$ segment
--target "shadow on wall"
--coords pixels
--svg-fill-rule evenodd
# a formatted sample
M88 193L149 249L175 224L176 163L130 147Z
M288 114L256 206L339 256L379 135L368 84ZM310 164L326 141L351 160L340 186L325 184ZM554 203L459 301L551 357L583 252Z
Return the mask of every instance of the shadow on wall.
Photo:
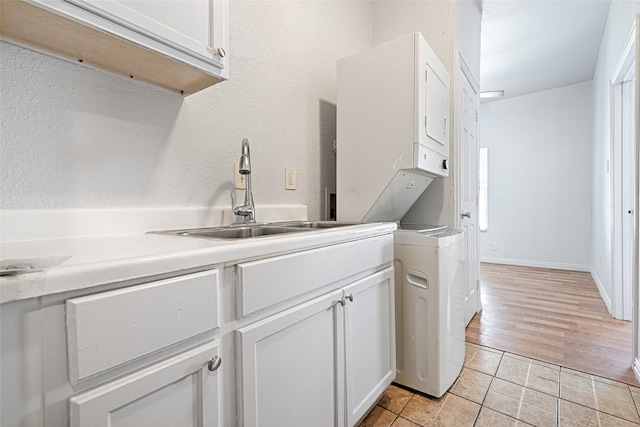
M319 128L320 178L319 202L321 219L329 219L327 212L327 192L333 192L335 195L336 181L336 153L334 149L334 144L337 137L336 125L337 119L337 105L321 99L319 102Z
M438 178L433 180L423 193L405 215L402 219L401 222L420 224L439 224L444 225L441 218L444 206L444 178Z

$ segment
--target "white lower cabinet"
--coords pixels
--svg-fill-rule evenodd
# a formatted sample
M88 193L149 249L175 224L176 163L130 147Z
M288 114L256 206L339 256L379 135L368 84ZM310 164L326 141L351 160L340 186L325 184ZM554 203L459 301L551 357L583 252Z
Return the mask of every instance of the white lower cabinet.
M236 261L231 261L194 270L4 303L0 311L0 376L0 424L4 427L34 426L115 427L239 426L286 427L351 427L361 420L395 377L395 330L393 264L393 235L388 233L271 256Z
M359 281L345 288L344 293L348 302L345 306L344 315L345 358L347 424L352 427L375 403L396 376L395 313L394 298L393 269L389 268L381 272Z
M237 339L241 382L239 425L248 426L328 426L337 424L341 410L342 386L337 376L341 365L336 357L342 346L342 328L338 327L339 313L335 304L342 298L342 292L334 292L267 318L261 321L239 330Z
M0 424L4 427L121 426L220 426L224 370L218 368L235 363L226 357L222 365L222 345L220 318L218 308L219 268L175 276L137 281L126 286L107 286L99 291L83 290L2 304L0 311L0 325L2 340L0 347Z
M365 414L395 377L395 331L393 277L393 268L388 268L349 285L237 330L239 394L239 426L352 426Z
M133 374L72 397L70 401L70 426L114 427L165 426L219 426L219 368L221 361L217 342L206 344L154 365Z

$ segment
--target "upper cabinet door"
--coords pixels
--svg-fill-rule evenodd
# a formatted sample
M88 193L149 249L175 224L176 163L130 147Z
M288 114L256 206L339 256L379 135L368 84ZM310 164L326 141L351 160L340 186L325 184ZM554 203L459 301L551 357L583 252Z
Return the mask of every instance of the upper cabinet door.
M0 38L78 62L152 84L185 95L192 94L229 78L228 19L228 0L16 0L12 1L0 1Z
M226 69L226 61L227 39L224 35L225 15L228 2L219 0L165 0L161 1L139 0L65 0L68 2L90 11L144 36L156 40L193 57L222 69Z

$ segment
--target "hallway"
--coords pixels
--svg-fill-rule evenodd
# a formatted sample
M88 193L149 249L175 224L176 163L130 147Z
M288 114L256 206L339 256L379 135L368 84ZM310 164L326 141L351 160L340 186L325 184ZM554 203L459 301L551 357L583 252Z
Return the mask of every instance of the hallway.
M501 350L637 386L631 366L632 354L632 323L611 318L589 273L483 263L480 270L483 311L475 316L467 327L466 334L467 342Z

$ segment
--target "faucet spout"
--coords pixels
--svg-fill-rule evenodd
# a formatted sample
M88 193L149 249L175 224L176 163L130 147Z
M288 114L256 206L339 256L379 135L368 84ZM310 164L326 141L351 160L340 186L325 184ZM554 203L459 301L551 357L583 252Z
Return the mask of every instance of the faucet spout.
M252 193L251 176L250 152L248 139L244 138L242 141L242 148L239 166L239 173L245 176L246 189L245 192L245 201L243 206L235 206L234 198L232 192L232 207L235 215L243 216L243 223L247 224L250 223L255 223L255 208Z
M239 165L239 173L245 175L250 175L251 173L250 155L249 142L245 137L242 141L242 148L240 160Z

